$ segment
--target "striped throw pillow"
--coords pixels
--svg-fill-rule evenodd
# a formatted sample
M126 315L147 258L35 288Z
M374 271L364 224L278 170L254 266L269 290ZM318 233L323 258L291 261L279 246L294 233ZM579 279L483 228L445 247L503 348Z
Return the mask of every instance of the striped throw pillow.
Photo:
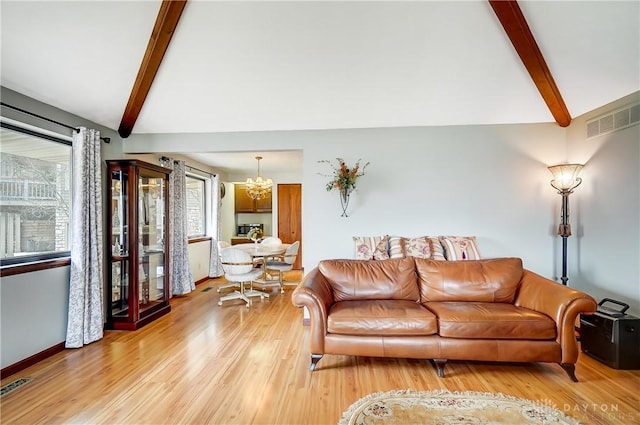
M462 260L479 260L481 258L475 236L459 237L461 236L440 236L439 239L444 248L446 259L451 261Z

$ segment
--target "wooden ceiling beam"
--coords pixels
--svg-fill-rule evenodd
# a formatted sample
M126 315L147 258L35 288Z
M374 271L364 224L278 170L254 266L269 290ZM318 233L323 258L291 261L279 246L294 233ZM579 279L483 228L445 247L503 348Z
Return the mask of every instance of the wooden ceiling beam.
M562 127L567 127L571 122L571 117L558 88L521 10L516 0L488 0L523 63L557 123Z
M119 127L118 132L122 138L126 138L130 135L144 103L180 18L186 4L187 0L163 0L148 44Z

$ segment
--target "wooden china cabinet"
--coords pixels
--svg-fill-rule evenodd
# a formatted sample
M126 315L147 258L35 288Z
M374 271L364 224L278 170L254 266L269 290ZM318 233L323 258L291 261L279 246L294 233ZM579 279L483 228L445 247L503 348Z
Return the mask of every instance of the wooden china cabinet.
M168 213L168 180L171 170L160 166L137 160L108 160L108 198L111 210L107 220L107 235L110 235L110 247L107 251L108 266L107 295L107 329L136 330L170 311L169 296L169 265L168 234L169 228Z

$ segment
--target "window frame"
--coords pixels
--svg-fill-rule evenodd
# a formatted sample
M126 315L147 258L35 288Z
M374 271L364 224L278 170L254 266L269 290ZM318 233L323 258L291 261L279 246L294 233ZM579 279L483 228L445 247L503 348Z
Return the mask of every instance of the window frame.
M197 180L202 181L202 196L203 194L202 203L202 233L193 235L187 234L187 239L190 240L201 239L207 236L208 223L209 219L208 218L209 214L207 214L208 196L207 186L208 186L207 178L201 175L189 171L185 171L185 187L186 185L186 179L189 178Z
M42 269L39 265L51 265L51 267L59 267L70 263L70 258L71 254L70 249L63 251L55 251L30 255L22 255L18 257L0 258L0 270L2 270L2 276L27 272ZM70 209L72 209L73 193L73 164L72 151L73 143L71 138L60 135L53 134L47 130L38 128L27 124L23 126L14 124L4 117L1 117L0 128L3 128L37 138L52 142L63 144L70 148L70 189L71 191L69 201ZM69 229L72 230L71 217L69 218ZM68 234L69 239L72 234Z

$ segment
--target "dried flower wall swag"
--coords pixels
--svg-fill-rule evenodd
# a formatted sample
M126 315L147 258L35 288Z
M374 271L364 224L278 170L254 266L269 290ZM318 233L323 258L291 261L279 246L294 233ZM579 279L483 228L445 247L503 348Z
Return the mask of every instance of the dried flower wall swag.
M342 217L348 217L347 210L350 195L356 188L357 178L365 175L364 170L371 163L367 162L361 168L360 164L361 158L351 168L347 166L343 158L335 158L338 164L337 166L328 160L320 160L319 163L327 163L333 170L331 174L325 174L319 173L320 175L332 178L326 185L326 191L336 190L339 191L341 203L343 211Z

